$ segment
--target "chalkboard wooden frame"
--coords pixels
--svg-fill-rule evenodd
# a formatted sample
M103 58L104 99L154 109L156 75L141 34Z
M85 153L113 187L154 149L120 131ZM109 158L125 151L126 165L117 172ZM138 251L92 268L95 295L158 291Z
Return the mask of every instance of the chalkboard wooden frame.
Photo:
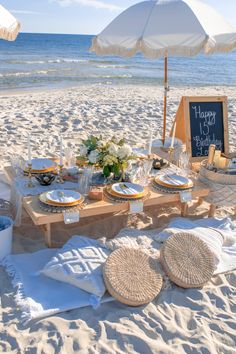
M228 121L228 109L227 96L183 96L178 109L175 120L176 124L176 138L180 139L186 145L186 149L190 154L191 158L191 162L199 162L207 158L205 156L197 157L193 157L192 154L191 128L190 115L190 104L195 102L198 103L205 102L210 103L221 102L222 104L223 118L222 122L223 126L224 146L223 153L229 154L229 144ZM172 130L170 134L172 136Z

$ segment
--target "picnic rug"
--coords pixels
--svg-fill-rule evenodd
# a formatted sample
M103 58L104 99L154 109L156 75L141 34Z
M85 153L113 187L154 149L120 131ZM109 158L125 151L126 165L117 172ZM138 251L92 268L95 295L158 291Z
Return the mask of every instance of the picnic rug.
M34 253L30 253L11 255L8 256L3 260L2 265L11 277L13 286L16 287L16 293L15 297L16 303L20 308L22 312L21 319L23 324L27 324L31 320L40 318L81 307L89 306L98 307L100 304L97 299L90 294L72 285L54 280L38 273L57 251L57 249L45 249ZM106 302L114 300L111 296L105 295L101 300L101 302Z

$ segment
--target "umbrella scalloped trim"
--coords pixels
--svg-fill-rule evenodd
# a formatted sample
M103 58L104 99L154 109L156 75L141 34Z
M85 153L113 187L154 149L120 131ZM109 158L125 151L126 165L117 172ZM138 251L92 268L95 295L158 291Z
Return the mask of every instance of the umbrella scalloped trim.
M134 56L137 52L143 52L144 56L151 59L155 59L163 57L167 54L171 56L194 56L198 54L202 51L206 54L212 54L218 52L229 52L236 48L236 41L227 44L223 43L216 43L214 37L207 38L199 45L191 48L186 46L177 46L167 47L160 49L152 49L146 45L144 41L137 41L135 46L131 49L124 48L123 46L113 45L106 46L98 43L100 42L99 35L93 39L92 44L90 51L102 56L109 55L115 55L127 58Z

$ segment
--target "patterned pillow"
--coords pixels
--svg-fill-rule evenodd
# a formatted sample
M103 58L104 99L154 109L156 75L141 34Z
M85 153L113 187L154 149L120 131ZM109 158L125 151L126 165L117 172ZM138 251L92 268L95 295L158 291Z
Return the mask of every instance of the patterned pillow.
M99 297L103 296L106 290L102 274L102 266L106 259L110 253L110 251L103 247L101 245L98 241L82 236L73 236L56 254L45 266L41 271L41 273L51 278L64 282L66 282Z

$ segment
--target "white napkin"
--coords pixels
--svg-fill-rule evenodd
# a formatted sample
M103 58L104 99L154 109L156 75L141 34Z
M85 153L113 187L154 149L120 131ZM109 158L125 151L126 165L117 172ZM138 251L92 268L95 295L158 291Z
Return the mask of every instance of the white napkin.
M74 223L79 222L80 218L80 214L79 211L72 212L64 211L63 210L64 223L66 224L70 224Z

